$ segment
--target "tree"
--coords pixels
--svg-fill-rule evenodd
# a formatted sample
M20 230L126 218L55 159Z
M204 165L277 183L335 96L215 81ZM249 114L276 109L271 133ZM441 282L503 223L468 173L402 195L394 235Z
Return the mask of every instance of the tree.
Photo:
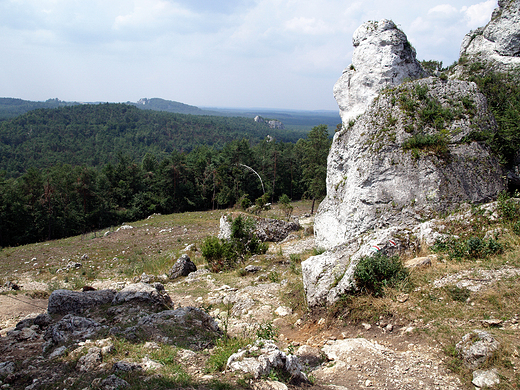
M303 173L303 179L306 189L306 193L313 201L312 203L311 214L313 214L316 200L324 196L326 191L327 158L331 143L331 141L328 136L327 125L319 125L314 127L308 134L306 139L300 139L297 144L298 154L299 154Z

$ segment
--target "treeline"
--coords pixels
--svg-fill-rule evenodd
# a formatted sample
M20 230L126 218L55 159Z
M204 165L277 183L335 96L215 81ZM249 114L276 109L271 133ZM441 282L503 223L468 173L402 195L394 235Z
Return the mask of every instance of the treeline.
M165 157L148 153L139 161L134 160L129 154L118 153L116 164L109 163L99 168L59 163L44 169L31 168L18 178L0 177L0 246L12 246L74 235L144 218L154 213L166 213L223 208L256 200L264 194L263 185L271 200L276 201L284 193L294 200L304 197L315 198L325 195L326 161L330 143L326 125L314 127L307 138L294 143L277 142L265 140L255 145L245 139L229 142L221 149L205 145L197 147L190 152L172 151ZM249 169L244 166L252 168L261 176L263 182Z
M269 129L265 124L257 123L252 119L240 117L200 116L144 110L125 104L108 103L96 105L78 105L53 109L39 109L0 123L0 170L4 170L7 177L16 177L24 173L29 167L42 168L49 168L59 164L83 165L97 167L116 163L118 153L128 154L130 158L140 160L147 153L154 154L159 161L170 155L173 151L188 152L202 145L208 145L220 148L232 140L247 138L254 142L260 142L269 134L277 140L287 142L296 142L302 135L289 131Z

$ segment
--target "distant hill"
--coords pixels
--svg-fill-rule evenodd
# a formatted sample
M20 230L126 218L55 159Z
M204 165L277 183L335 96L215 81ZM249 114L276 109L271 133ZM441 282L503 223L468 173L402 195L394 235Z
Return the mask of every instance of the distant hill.
M93 105L87 104L49 109L37 109L12 119L0 122L0 170L5 170L10 177L21 175L30 167L42 168L61 163L76 165L98 166L116 162L118 153L125 154L134 159L140 160L148 151L160 159L173 151L189 151L203 144L220 148L229 141L246 138L254 143L259 142L269 135L280 141L295 142L300 138L301 133L271 129L267 125L255 122L251 118L186 115L139 109L131 105L116 103L106 103Z
M15 98L0 98L0 121L16 117L30 111L37 109L46 108L55 108L76 105L80 103L74 102L65 102L58 99L49 99L44 102L29 101Z

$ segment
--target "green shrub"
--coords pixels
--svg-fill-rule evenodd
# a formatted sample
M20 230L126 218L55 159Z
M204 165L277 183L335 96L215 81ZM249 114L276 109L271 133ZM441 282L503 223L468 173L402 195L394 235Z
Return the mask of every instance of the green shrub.
M293 211L293 206L290 204L291 200L286 194L282 194L279 199L280 207L284 213L286 219L289 219Z
M263 254L268 251L268 243L262 243L254 233L254 220L240 215L231 222L231 236L229 240L221 240L215 237L209 237L204 240L201 250L204 257L213 272L232 269L242 262L249 256L255 254Z
M354 278L357 286L362 293L366 293L381 297L384 293L384 287L392 287L404 281L408 278L409 272L403 265L397 256L389 257L379 252L372 256L362 258L359 262L354 273Z

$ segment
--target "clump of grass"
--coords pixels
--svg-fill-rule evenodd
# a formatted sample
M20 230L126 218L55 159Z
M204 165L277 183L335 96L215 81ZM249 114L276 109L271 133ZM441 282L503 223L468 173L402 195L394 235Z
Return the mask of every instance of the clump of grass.
M460 288L456 286L446 286L445 289L448 295L452 300L462 302L466 302L469 297L470 297L471 293L470 289L464 288Z
M225 368L228 360L231 355L251 343L251 339L247 338L234 337L232 338L222 339L217 342L215 347L211 355L208 359L206 365L206 371L208 372L223 371Z

